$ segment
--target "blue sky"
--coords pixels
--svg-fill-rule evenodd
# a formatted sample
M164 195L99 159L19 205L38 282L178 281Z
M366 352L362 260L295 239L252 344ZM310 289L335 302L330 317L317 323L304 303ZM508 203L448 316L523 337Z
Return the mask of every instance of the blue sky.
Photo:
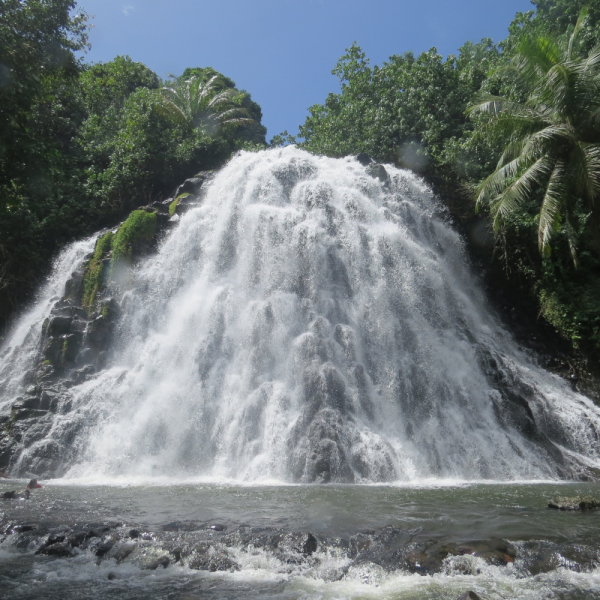
M172 74L179 75L187 67L212 67L233 79L240 89L246 89L261 106L268 139L286 129L293 134L304 120L310 105L323 102L328 92L339 90L338 81L330 72L338 59L353 42L357 41L373 64L380 64L391 55L411 50L418 54L434 46L445 56L456 51L466 40L479 41L483 36L499 41L506 37L508 26L517 11L526 11L534 8L528 0L178 0L78 0L78 5L94 17L90 40L92 47L85 60L92 62L106 62L118 55L129 55L133 60L142 62L162 77Z

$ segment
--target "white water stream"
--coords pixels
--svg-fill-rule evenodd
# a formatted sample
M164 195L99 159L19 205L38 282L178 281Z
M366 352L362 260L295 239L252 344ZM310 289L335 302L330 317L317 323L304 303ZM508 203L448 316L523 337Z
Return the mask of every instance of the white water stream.
M23 391L23 375L32 367L39 353L43 322L49 315L55 303L63 296L66 284L75 268L81 265L88 254L93 251L96 240L96 235L67 246L55 261L50 275L37 294L30 308L23 313L10 331L0 347L0 410L13 400L15 395Z

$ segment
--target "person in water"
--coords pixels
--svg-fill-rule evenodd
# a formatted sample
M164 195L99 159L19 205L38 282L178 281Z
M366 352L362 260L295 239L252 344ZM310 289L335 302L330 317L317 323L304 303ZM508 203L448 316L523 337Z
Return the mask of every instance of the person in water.
M26 487L23 493L19 494L14 490L12 491L6 492L2 495L2 499L21 499L21 498L25 499L29 499L31 494L29 489Z
M2 495L2 499L19 499L23 498L25 499L29 499L31 494L30 489L42 488L43 486L37 482L37 479L31 479L27 485L23 493L18 493L14 490L6 492Z

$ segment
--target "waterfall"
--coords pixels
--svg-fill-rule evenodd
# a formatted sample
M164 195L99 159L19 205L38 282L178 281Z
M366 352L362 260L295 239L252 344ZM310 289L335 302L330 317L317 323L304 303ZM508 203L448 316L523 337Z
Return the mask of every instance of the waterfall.
M104 368L86 381L61 389L58 407L45 434L15 455L14 468L28 473L52 446L57 476L204 477L250 481L329 482L383 482L429 478L493 479L497 480L571 478L600 466L600 411L591 401L536 365L485 306L485 299L469 269L462 240L450 226L427 185L411 172L386 166L387 175L373 178L355 158L335 159L314 156L292 147L238 155L215 177L200 205L186 213L161 242L156 254L140 262L116 294L120 320ZM25 316L9 343L12 347L45 315L42 306ZM89 241L69 249L61 261L72 255L89 252ZM18 352L26 362L34 336ZM52 286L64 285L62 271L56 270Z
M49 277L37 294L30 308L24 312L9 333L0 350L0 410L6 406L17 395L22 392L26 384L23 378L38 354L43 323L48 317L54 305L62 296L74 269L82 265L85 258L93 249L96 239L96 235L84 240L73 243L65 248L55 261Z

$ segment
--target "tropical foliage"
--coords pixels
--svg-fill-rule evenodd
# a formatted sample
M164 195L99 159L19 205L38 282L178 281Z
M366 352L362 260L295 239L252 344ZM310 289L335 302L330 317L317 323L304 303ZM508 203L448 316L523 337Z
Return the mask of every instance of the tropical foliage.
M253 122L247 110L240 106L236 106L235 101L240 94L233 87L218 91L219 75L215 75L206 82L197 76L193 76L189 79L183 81L175 79L172 85L161 88L160 93L160 99L156 106L157 111L176 122L192 129L198 128L210 135L214 135L222 124L248 124Z
M477 186L477 205L488 202L496 231L500 226L502 217L517 211L539 192L538 244L541 254L548 256L552 235L563 229L575 264L577 264L577 202L582 201L591 218L596 234L598 221L596 203L600 194L600 49L593 50L586 58L579 57L575 49L578 35L589 13L584 8L570 37L562 43L549 37L524 38L519 44L509 67L500 72L511 82L516 95L526 97L523 102L486 94L468 110L472 114L481 113L490 117L489 121L480 124L479 133L507 143L496 169Z

